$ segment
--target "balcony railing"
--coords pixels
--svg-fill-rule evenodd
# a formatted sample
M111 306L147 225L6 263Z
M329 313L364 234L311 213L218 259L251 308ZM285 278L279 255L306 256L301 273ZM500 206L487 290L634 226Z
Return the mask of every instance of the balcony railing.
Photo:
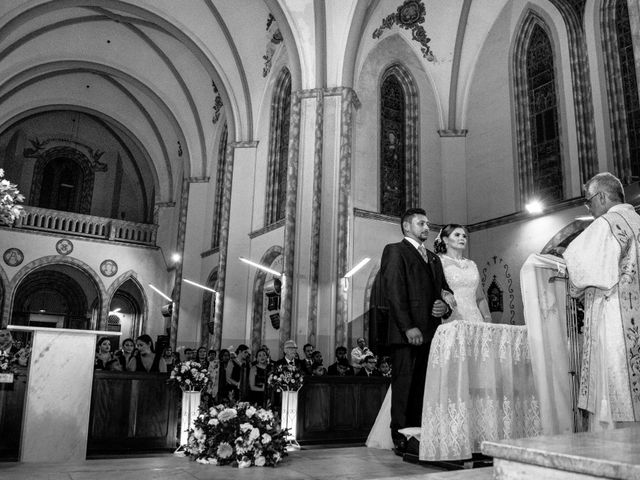
M62 211L40 208L29 206L24 206L24 211L14 224L14 228L43 231L55 233L61 233L83 237L104 239L115 242L132 243L151 246L155 246L157 231L157 225L139 223Z

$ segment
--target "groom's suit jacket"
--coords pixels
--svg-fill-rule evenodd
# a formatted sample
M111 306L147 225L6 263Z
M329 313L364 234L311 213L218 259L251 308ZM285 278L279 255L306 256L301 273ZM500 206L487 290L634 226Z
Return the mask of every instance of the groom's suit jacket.
M428 263L424 261L422 257L415 247L405 239L400 242L386 245L382 254L380 274L384 294L388 309L388 320L387 343L391 345L408 344L405 332L409 329L415 327L419 328L424 338L425 343L429 343L433 337L437 328L441 323L441 319L432 316L431 312L434 302L441 298L441 290L452 291L445 280L442 264L438 256L427 249Z

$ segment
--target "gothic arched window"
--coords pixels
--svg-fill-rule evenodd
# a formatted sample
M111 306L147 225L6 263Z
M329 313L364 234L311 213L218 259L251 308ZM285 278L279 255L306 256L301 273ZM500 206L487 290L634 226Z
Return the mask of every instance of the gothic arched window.
M212 237L212 248L218 247L220 242L220 237L222 217L222 204L224 200L225 186L225 174L227 163L227 157L226 153L227 145L228 131L227 124L225 123L219 144L218 155L218 162L216 174L216 185L214 205L213 230Z
M629 155L629 166L631 174L630 182L640 180L640 104L639 100L636 73L636 64L634 56L632 37L627 4L627 0L617 0L615 8L617 47L620 64L620 80L622 85Z
M523 204L534 198L550 202L562 200L564 196L564 179L562 161L562 152L559 122L559 111L553 48L550 37L541 19L532 13L524 23L516 46L514 60L514 72L517 118L518 154L520 185L520 199Z
M615 171L625 184L640 180L640 107L631 29L627 0L609 0L604 2L601 10L602 16L601 20L603 44L603 58L606 72L609 113L611 129L611 142Z
M382 77L380 92L380 213L393 216L401 216L404 210L419 203L418 187L419 179L417 154L418 106L417 90L414 82L409 73L401 65L394 65L386 70Z
M269 152L268 159L265 225L274 223L284 218L287 188L287 171L291 97L291 75L287 69L283 68L276 82L271 111Z

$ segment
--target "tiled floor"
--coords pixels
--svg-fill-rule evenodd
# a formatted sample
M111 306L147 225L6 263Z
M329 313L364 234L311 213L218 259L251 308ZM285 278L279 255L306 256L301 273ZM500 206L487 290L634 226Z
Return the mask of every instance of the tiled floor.
M230 479L283 480L363 480L367 479L390 480L414 480L426 478L430 480L467 478L468 479L491 478L490 469L486 468L445 473L442 469L404 462L390 451L370 449L363 447L315 449L291 452L282 464L275 468L258 468L238 469L226 466L220 467L199 464L188 459L169 454L130 458L90 460L79 464L68 465L0 463L0 480L138 480L161 479L184 480Z

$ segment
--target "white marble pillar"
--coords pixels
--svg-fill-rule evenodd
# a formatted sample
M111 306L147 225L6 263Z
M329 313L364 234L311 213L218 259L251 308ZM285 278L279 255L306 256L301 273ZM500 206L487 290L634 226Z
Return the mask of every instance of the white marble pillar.
M33 337L21 437L20 458L21 462L62 463L84 461L86 456L93 375L95 357L96 337L104 335L117 335L121 333L90 330L77 330L19 326L8 325L9 330L33 331Z

